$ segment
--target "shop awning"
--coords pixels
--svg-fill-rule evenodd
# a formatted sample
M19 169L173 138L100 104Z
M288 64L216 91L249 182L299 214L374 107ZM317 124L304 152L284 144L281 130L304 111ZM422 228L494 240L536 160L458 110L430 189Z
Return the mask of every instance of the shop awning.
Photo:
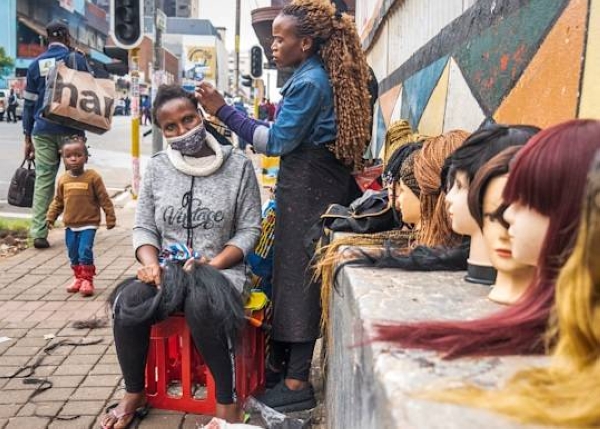
M89 54L90 58L96 61L100 62L104 64L109 64L113 62L113 60L109 57L103 53L93 49L90 49Z
M38 34L44 37L48 36L47 35L47 32L44 26L39 24L28 18L19 15L18 20L20 22Z

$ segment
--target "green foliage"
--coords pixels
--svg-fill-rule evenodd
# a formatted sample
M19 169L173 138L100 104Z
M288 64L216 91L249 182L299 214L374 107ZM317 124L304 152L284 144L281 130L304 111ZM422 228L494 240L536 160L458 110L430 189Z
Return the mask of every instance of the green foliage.
M0 75L6 75L8 71L7 69L12 68L14 65L14 60L10 57L7 56L4 47L0 47Z

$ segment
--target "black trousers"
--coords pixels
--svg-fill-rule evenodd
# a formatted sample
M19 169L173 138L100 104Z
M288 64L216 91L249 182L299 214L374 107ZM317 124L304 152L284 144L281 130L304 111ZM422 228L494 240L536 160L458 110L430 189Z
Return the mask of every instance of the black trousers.
M194 309L194 302L187 296L183 310L184 314L195 344L205 361L215 381L217 403L222 404L232 404L236 401L234 372L235 358L233 344L223 335L214 328L215 324L198 314ZM125 326L116 318L114 324L114 333L115 343L118 359L123 375L127 393L141 393L145 387L145 366L148 353L150 338L150 333L152 322L143 323L133 326ZM131 283L122 289L116 299L116 306L125 303L129 306L134 306L154 296L157 290L154 286L138 283Z
M308 381L309 379L313 354L316 341L302 342L289 342L271 341L270 366L276 370L285 372L285 378L295 379L301 381Z

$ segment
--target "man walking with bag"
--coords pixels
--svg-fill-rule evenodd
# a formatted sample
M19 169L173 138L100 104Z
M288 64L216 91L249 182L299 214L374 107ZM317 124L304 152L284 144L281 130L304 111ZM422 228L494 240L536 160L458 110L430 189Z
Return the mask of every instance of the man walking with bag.
M15 124L17 121L16 114L16 110L18 103L17 99L17 95L15 93L14 89L10 88L10 94L8 98L7 120L7 122L11 122L11 119Z
M25 138L25 159L36 159L36 177L32 210L32 219L30 234L34 247L39 249L48 248L46 214L51 201L54 195L55 181L59 166L60 158L59 151L65 138L74 135L84 135L83 131L49 122L42 117L42 109L46 87L46 78L51 69L61 60L70 67L76 66L77 70L91 72L84 55L70 49L70 36L67 24L61 21L54 20L46 27L48 43L48 49L31 63L28 69L26 86L24 94L23 127Z

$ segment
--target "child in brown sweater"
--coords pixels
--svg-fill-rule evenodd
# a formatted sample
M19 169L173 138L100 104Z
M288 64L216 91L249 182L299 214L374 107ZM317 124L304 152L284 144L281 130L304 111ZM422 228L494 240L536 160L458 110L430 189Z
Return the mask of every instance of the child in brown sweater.
M107 229L112 229L116 223L114 207L109 197L101 177L96 171L83 169L88 159L88 154L85 136L73 136L66 139L62 147L62 156L65 166L66 172L59 178L56 195L47 213L47 220L48 228L52 228L58 216L63 212L63 222L66 228L65 236L68 254L74 274L74 280L67 288L67 292L72 293L80 292L84 296L91 296L94 292L93 278L96 273L93 255L93 247L96 231L100 224L101 217L100 208L105 212Z

